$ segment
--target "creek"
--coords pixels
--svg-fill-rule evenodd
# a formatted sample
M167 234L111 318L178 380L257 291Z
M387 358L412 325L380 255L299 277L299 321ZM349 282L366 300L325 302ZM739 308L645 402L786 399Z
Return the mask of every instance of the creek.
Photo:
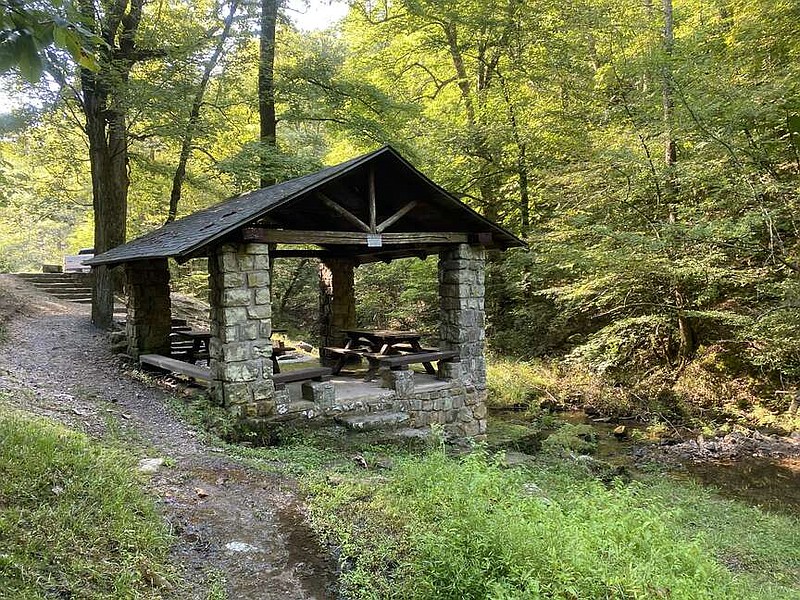
M562 424L588 425L596 438L598 448L591 456L616 467L621 466L634 473L661 468L677 479L690 479L716 489L721 496L736 499L770 511L795 515L800 514L800 455L773 451L772 437L756 434L752 437L728 436L707 442L693 431L676 429L669 440L648 441L645 425L631 421L612 422L594 419L582 411L571 411L555 414L553 422L544 427L517 411L491 411L489 421L490 445L512 451L534 454L540 450L542 442ZM727 444L732 447L739 443L737 456L726 456L724 452L713 453ZM625 435L621 437L613 433L620 424L625 425ZM800 449L800 440L796 446L790 445L790 450ZM746 441L749 445L741 445L740 439Z

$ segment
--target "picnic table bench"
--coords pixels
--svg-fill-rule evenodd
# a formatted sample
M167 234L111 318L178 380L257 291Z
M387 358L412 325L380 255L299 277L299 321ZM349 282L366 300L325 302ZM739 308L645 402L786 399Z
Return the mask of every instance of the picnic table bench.
M168 371L188 376L196 380L211 381L211 369L192 364L172 358L156 354L144 354L139 357L140 364L153 366ZM283 389L287 383L310 380L321 381L328 381L331 377L332 369L323 367L299 369L271 376L276 389Z
M203 367L172 358L156 354L144 354L139 357L140 364L154 366L172 372L188 376L196 380L211 381L211 370L207 367Z
M372 374L378 364L367 355L383 356L394 355L407 351L414 353L420 353L424 350L420 344L421 333L413 331L375 330L345 330L345 347L326 347L325 351L331 354L338 354L340 357L332 372L337 375L350 357L357 356L370 360L370 369L368 376ZM436 374L435 370L429 361L424 361L423 365L429 374Z
M441 351L437 348L423 348L420 343L421 334L411 331L373 330L345 330L346 342L344 347L327 347L323 349L330 354L339 355L339 359L333 370L333 374L339 374L349 357L358 357L368 360L369 369L366 375L367 380L371 379L380 368L397 369L407 367L412 364L422 364L428 374L438 374L432 363L453 360L459 355L454 351Z

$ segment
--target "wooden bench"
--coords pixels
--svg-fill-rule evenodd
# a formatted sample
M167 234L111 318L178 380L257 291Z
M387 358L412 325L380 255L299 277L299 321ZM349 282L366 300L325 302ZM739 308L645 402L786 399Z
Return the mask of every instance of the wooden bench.
M144 354L139 357L140 364L154 366L170 372L183 374L198 380L211 381L211 370L206 367L202 367L168 357L156 354Z
M407 368L410 364L441 362L455 361L460 354L456 351L436 351L434 352L419 352L406 354L386 355L371 353L363 354L369 361L377 363L380 367L388 367L393 370Z
M275 374L272 377L276 389L283 389L287 383L310 380L319 381L327 381L331 379L332 369L325 367L315 367L313 368L299 369L283 373Z

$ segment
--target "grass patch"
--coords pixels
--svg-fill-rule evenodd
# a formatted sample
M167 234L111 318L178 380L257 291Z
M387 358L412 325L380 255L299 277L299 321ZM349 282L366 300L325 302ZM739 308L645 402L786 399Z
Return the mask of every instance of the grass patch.
M0 405L0 538L3 542L0 552L0 589L10 598L161 598L159 586L165 584L169 569L165 566L170 537L151 500L143 492L134 472L133 458L124 453L98 445L83 435L45 421L27 418Z
M339 548L345 568L342 580L345 596L353 599L392 598L414 599L607 598L716 598L781 599L800 598L800 549L796 540L797 520L763 513L733 502L718 500L697 486L657 480L610 487L554 463L523 470L505 470L480 452L458 459L437 451L420 458L403 459L385 481L369 478L320 478L309 486L313 523L327 540Z

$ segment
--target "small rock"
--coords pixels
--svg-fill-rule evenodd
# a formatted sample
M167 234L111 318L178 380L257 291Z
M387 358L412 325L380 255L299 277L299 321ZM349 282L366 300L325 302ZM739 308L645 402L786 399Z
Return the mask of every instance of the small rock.
M139 461L138 466L138 471L144 473L154 473L158 471L160 467L164 464L164 458L160 457L154 458L143 459Z
M310 352L313 350L313 346L303 341L302 341L298 343L297 342L296 347L306 352Z
M390 470L394 468L394 462L389 458L383 457L378 459L375 466L380 469Z
M352 459L355 463L365 469L367 469L368 465L366 459L361 455L359 454L354 456L353 455Z
M209 496L208 492L202 488L198 487L194 489L195 494L200 498L205 498Z
M622 439L627 438L628 434L627 430L625 425L620 425L613 430L613 435L619 439Z
M506 451L503 462L503 466L508 467L513 467L525 464L531 461L534 457L531 455L520 452L512 451Z
M260 552L259 548L241 541L233 541L226 544L225 547L228 550L234 552Z

